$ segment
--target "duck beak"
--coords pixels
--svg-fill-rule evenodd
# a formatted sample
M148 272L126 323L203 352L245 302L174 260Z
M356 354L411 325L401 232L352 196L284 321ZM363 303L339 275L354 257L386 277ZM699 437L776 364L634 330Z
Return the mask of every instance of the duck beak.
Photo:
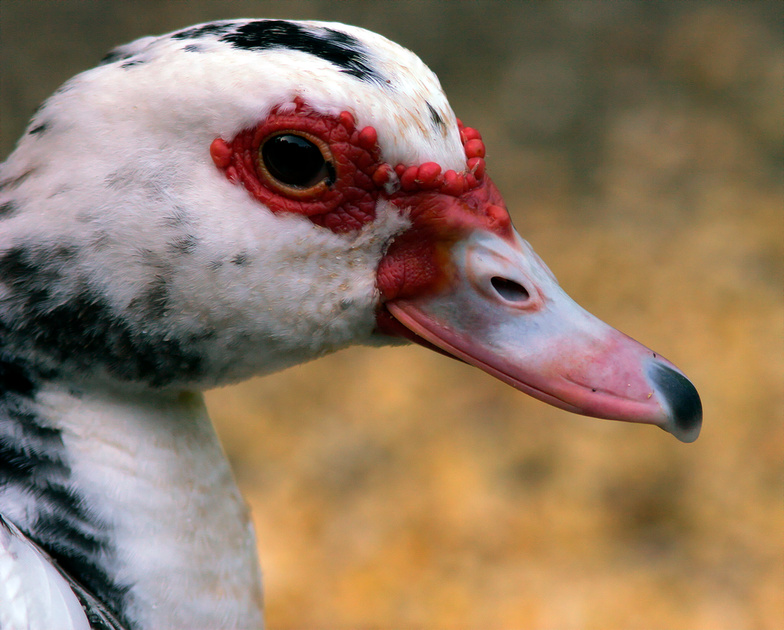
M449 273L436 291L421 295L395 297L385 303L386 310L406 331L404 336L467 362L534 397L565 410L594 417L657 425L685 443L695 441L701 429L702 406L695 387L672 363L583 310L561 289L552 273L514 229L506 236L479 229L452 243L447 253Z

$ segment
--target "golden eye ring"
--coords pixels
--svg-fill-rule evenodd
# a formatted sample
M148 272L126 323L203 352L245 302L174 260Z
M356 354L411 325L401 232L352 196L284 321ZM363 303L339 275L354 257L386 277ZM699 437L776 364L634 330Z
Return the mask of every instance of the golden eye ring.
M333 157L329 146L321 139L307 132L286 129L277 131L263 140L258 149L257 164L260 177L264 183L277 192L286 196L300 199L318 196L334 184L336 177Z

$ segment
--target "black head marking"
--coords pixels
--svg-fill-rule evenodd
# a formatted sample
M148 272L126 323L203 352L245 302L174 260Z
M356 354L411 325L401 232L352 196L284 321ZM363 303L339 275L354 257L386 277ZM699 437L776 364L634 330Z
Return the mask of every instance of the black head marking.
M0 204L0 219L8 218L14 215L19 209L19 204L12 200Z
M249 261L249 257L247 253L243 251L235 255L230 261L233 265L242 266L246 265Z
M437 127L443 128L446 124L436 109L429 103L427 103L427 107L433 124Z
M25 370L17 364L13 362L8 358L2 356L2 352L0 350L0 396L11 394L20 394L26 396L30 396L33 392L35 388L33 382Z
M28 135L39 135L45 133L49 127L48 123L44 122L33 127L29 130Z
M101 60L98 65L101 66L110 64L118 61L130 59L134 55L128 52L122 47L113 50L106 54Z
M285 48L313 55L336 66L343 72L364 81L368 81L382 85L387 85L383 76L369 65L367 52L361 42L351 35L329 28L311 27L307 28L291 22L276 20L260 20L246 23L223 35L220 39L236 48L245 50L262 51L277 48Z
M222 35L234 28L235 24L230 22L226 23L216 22L186 29L173 34L171 37L176 40L197 39L209 35Z
M127 69L136 66L145 64L147 61L140 59L130 59L121 64L121 69Z
M204 52L204 48L201 46L197 44L189 44L184 47L183 46L183 51L188 52L195 53L199 53Z

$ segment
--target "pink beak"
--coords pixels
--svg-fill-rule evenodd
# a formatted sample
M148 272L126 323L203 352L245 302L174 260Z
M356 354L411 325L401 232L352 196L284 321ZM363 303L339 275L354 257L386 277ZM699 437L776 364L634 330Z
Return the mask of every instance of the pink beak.
M419 341L435 346L448 354L480 368L516 388L550 404L572 412L609 419L655 424L684 442L693 442L699 435L702 418L700 397L692 384L673 364L585 311L562 290L548 268L516 232L510 240L481 229L452 244L450 251L451 278L440 291L419 297L395 298L385 303L389 313Z

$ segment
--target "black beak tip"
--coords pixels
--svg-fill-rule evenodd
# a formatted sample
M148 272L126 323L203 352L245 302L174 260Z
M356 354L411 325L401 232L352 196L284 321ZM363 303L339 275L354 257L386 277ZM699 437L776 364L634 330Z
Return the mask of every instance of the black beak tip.
M670 424L664 428L670 432L678 439L684 442L692 442L696 440L700 432L702 421L702 405L698 392L694 386L685 376L665 365L655 362L651 371L651 377L662 396L668 403L670 411Z

